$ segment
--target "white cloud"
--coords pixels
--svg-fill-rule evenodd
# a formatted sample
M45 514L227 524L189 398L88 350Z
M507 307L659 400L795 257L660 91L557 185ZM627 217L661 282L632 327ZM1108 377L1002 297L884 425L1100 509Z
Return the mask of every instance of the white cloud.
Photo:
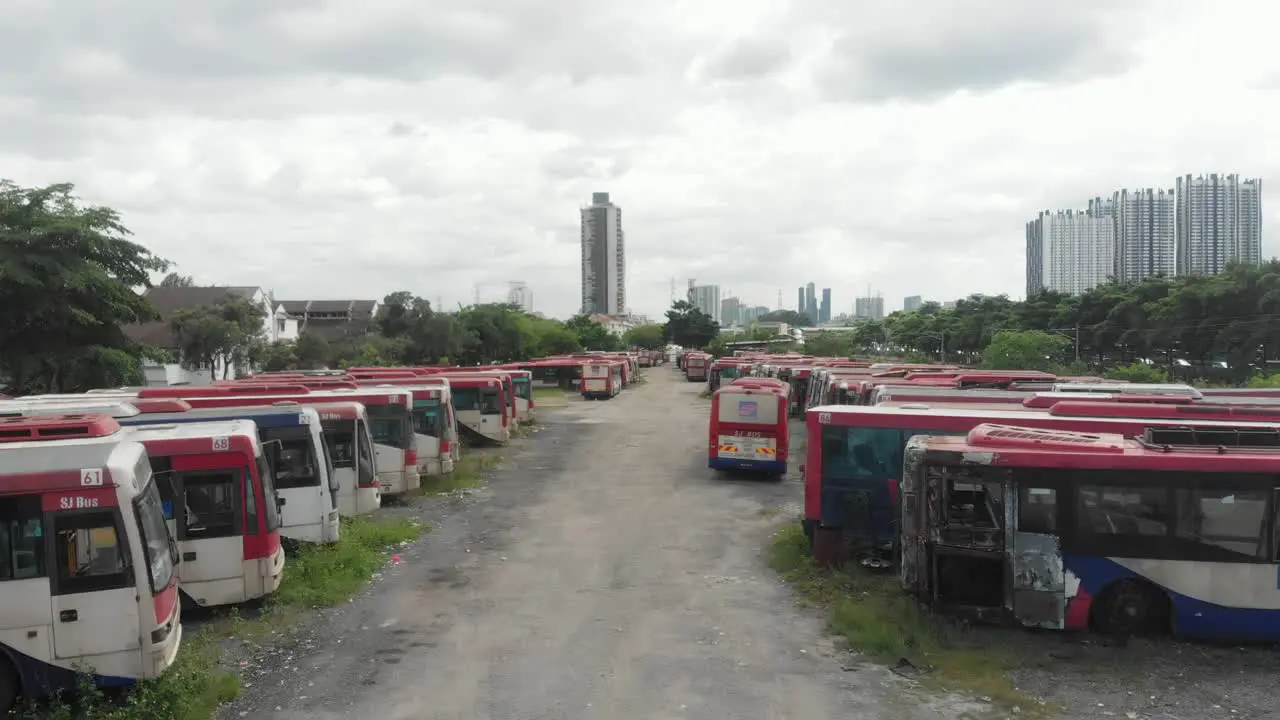
M73 181L87 200L118 207L140 240L201 281L264 285L289 298L372 297L403 288L451 305L469 301L477 283L484 299L501 299L506 280L526 280L543 312L568 316L578 301L578 208L595 191L608 191L624 209L632 309L661 316L672 277L718 283L750 303L791 305L798 284L832 287L838 313L870 284L895 308L906 294L945 300L975 292L1021 294L1024 225L1039 209L1082 206L1087 198L1127 186L1170 186L1181 173L1232 172L1269 178L1280 165L1272 118L1280 107L1280 58L1268 33L1280 11L1260 1L1048 4L965 0L930 0L912 4L763 0L605 4L576 0L481 0L460 4L403 0L163 3L152 0L21 0L0 17L0 174L25 184Z

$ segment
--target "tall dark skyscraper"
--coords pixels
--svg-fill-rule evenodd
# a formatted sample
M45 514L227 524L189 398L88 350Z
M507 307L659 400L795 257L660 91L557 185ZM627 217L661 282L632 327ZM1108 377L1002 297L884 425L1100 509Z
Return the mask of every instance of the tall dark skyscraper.
M806 314L805 294L803 286L797 289L797 313L802 315Z
M831 318L831 288L822 288L821 303L818 312L818 324L824 324L830 322Z
M804 314L810 319L811 324L817 325L818 321L819 309L816 296L816 288L814 282L808 282L805 287L805 310Z
M622 314L626 312L625 269L625 235L621 226L621 209L610 201L609 192L597 192L592 194L592 204L581 209L581 313L586 314Z

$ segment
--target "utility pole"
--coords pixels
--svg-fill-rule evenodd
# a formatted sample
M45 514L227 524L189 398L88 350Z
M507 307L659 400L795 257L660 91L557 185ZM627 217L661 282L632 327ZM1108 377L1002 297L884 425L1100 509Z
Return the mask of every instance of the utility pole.
M1075 360L1077 364L1080 362L1080 327L1078 322L1075 327Z

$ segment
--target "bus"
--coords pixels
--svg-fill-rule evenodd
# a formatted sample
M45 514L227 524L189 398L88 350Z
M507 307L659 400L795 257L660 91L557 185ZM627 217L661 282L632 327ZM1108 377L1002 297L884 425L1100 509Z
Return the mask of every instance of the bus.
M623 388L622 365L619 361L603 359L584 362L582 366L582 375L580 393L584 399L592 400L609 399L619 394Z
M903 450L908 439L916 435L964 435L982 422L1071 431L1115 433L1130 436L1141 435L1147 427L1193 426L1239 426L1243 424L1266 424L1267 415L1252 415L1247 423L1235 415L1198 413L1192 418L1136 418L1129 416L1098 417L1063 413L1057 405L1045 411L1019 406L984 408L971 403L947 406L916 404L903 407L877 406L821 406L808 410L806 423L808 442L804 467L804 531L811 541L815 556L822 564L836 564L848 556L858 557L865 566L890 567L897 544L896 501L903 465ZM1106 412L1107 403L1086 403L1095 413ZM1153 406L1135 402L1121 406L1140 410ZM1270 423L1280 426L1280 413Z
M708 377L708 366L710 362L710 355L696 351L689 351L685 353L683 360L683 369L687 382L705 382Z
M959 610L972 617L1010 619L1023 626L1062 630L1089 630L1120 635L1168 635L1218 641L1280 641L1280 550L1275 543L1280 435L1275 428L1246 428L1216 433L1212 444L1198 442L1182 429L1153 429L1136 439L1108 433L1081 433L983 423L960 437L915 437L906 446L902 498L902 585L943 609Z
M357 402L365 406L370 425L370 431L374 444L380 491L382 495L398 495L420 488L420 483L410 415L412 396L408 391L397 388L374 391L369 390L329 389L312 391L304 385L275 386L247 384L243 386L218 386L211 388L154 388L139 392L139 397L146 398L163 391L167 397L180 397L196 408L274 405L313 405L318 403Z
M273 474L272 480L281 503L280 534L290 541L327 544L338 542L340 529L338 505L339 490L326 443L322 437L319 416L314 408L300 406L286 407L232 406L202 408L180 413L148 413L118 420L124 426L184 424L236 419L251 420L255 425Z
M123 438L119 423L100 414L0 418L0 647L0 713L13 709L20 696L36 697L79 686L80 672L88 672L97 686L125 686L163 674L173 663L182 639L175 544L166 526L162 502L144 445Z
M311 406L318 412L323 435L328 446L338 489L338 508L340 516L369 515L381 507L381 495L373 444L365 408L361 403L343 402L339 403L320 403Z
M789 449L788 389L780 384L746 383L743 379L722 387L713 394L709 425L708 466L715 470L739 470L769 474L780 478L786 475Z
M255 425L247 419L191 423L135 426L124 429L123 438L141 443L147 452L160 494L171 534L175 537L180 555L178 570L181 596L187 603L202 607L236 604L264 597L279 588L284 568L284 552L281 542L279 501L273 483L273 474L265 458Z

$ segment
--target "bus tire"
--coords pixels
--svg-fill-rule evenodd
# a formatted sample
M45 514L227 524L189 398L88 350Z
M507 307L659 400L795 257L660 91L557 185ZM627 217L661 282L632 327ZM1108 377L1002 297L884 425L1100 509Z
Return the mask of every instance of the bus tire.
M1154 584L1139 578L1127 578L1110 584L1101 592L1091 608L1090 619L1092 627L1100 633L1124 636L1148 636L1169 634L1171 627L1171 609L1169 597Z
M16 706L22 690L20 678L15 668L10 660L0 653L0 714L7 716Z

